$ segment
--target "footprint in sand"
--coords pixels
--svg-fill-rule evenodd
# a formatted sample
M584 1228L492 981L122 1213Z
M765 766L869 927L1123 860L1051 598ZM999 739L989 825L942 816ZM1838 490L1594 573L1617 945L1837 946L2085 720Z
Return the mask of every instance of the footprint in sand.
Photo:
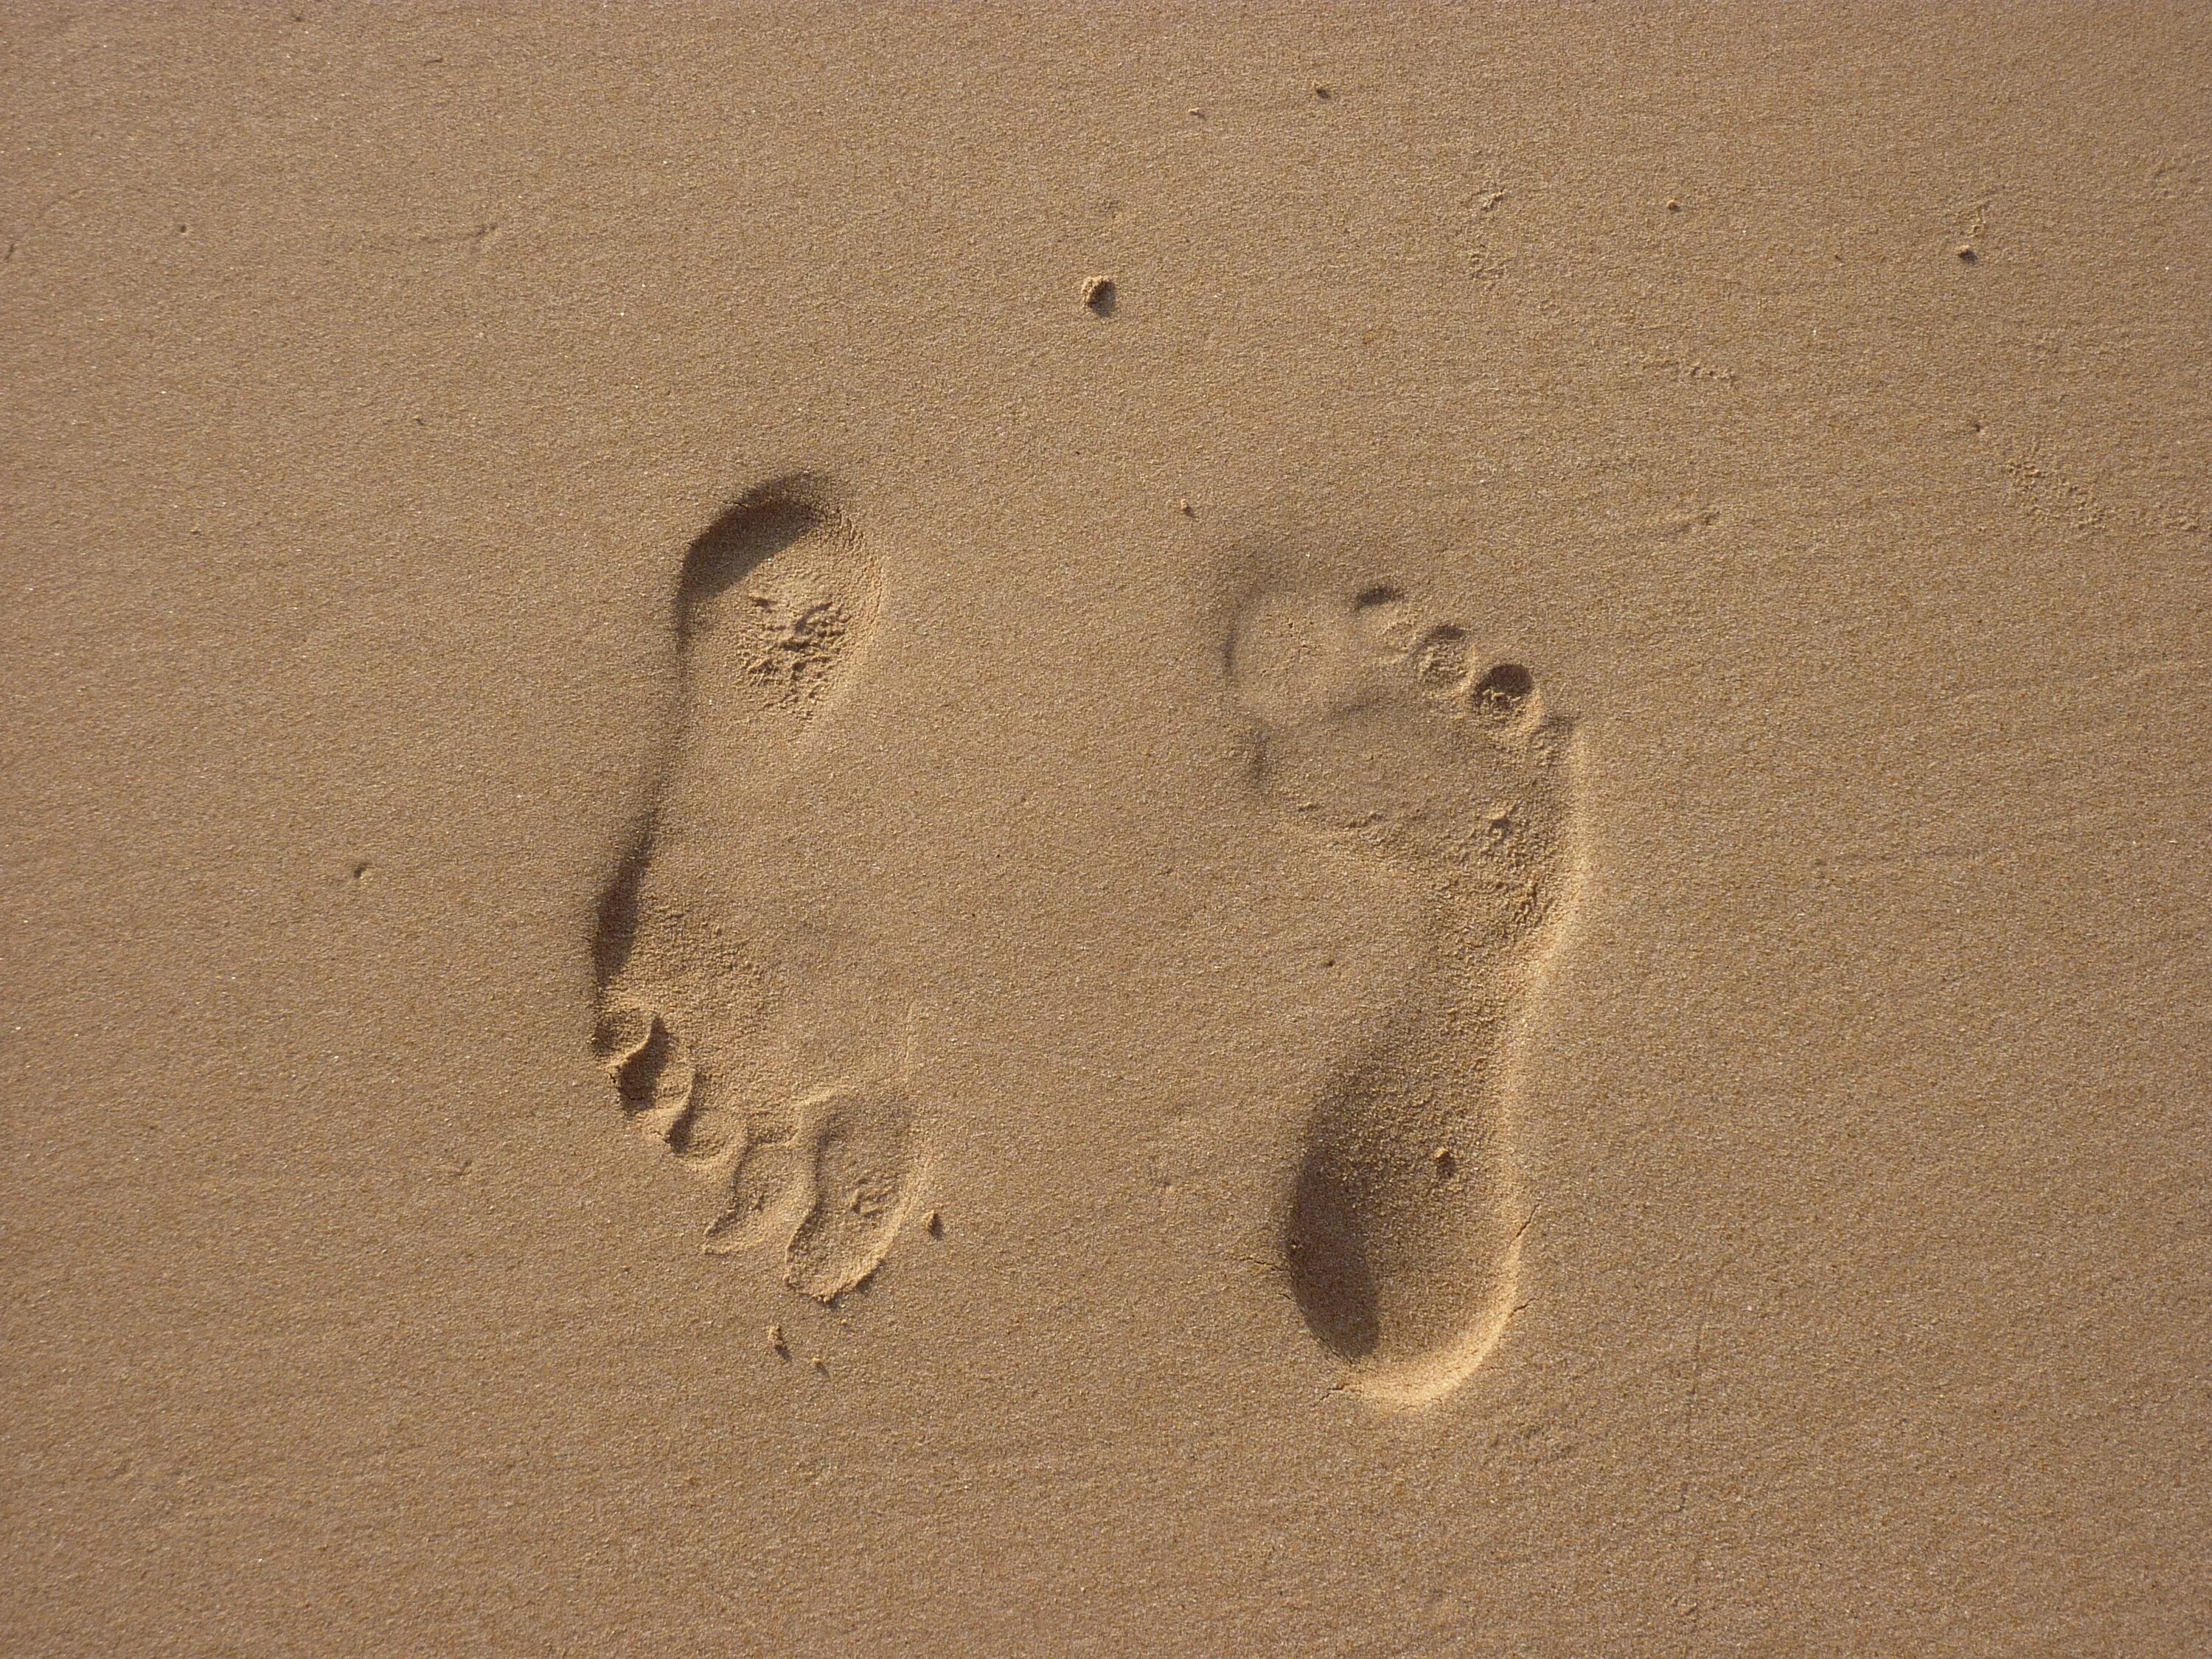
M1575 842L1578 757L1570 726L1546 711L1533 675L1519 664L1488 659L1457 625L1417 621L1397 590L1376 586L1346 599L1268 593L1245 603L1235 620L1227 662L1236 700L1255 725L1255 787L1304 830L1389 867L1423 892L1428 933L1392 1016L1310 1102L1295 1173L1286 1182L1281 1243L1288 1279L1311 1333L1347 1364L1347 1386L1379 1401L1413 1404L1435 1400L1469 1375L1492 1349L1514 1306L1526 1207L1511 1144L1520 1038L1580 879Z
M891 1071L800 1095L762 1052L770 1012L763 963L743 938L722 878L750 786L804 762L817 721L846 690L867 649L880 603L876 561L830 490L815 480L794 477L753 491L715 521L686 551L675 592L678 702L643 823L601 901L592 941L599 1018L595 1042L625 1115L691 1170L722 1188L726 1204L705 1238L709 1254L780 1245L788 1285L827 1302L859 1285L878 1267L910 1208L921 1177L905 1087Z

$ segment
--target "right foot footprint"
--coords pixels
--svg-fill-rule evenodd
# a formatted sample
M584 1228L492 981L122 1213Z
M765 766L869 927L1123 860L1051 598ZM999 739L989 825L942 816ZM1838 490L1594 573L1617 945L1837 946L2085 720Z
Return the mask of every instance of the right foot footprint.
M1516 663L1486 660L1456 624L1418 625L1395 589L1376 586L1348 602L1273 593L1249 602L1236 623L1228 663L1236 698L1256 725L1255 784L1310 834L1385 864L1427 892L1431 924L1427 946L1393 1017L1354 1062L1327 1083L1310 1108L1298 1167L1287 1189L1282 1238L1285 1270L1310 1329L1348 1365L1347 1384L1380 1401L1425 1404L1465 1379L1491 1351L1512 1311L1526 1213L1510 1140L1518 1032L1549 960L1576 882L1577 754L1567 723L1546 714L1532 674Z
M789 767L805 752L817 722L846 690L869 641L880 602L874 559L819 485L795 478L753 492L722 516L688 549L677 585L678 714L645 820L600 904L593 945L599 1018L594 1047L611 1074L623 1113L687 1166L726 1187L729 1206L708 1229L706 1249L721 1255L774 1240L784 1247L787 1284L826 1302L857 1286L877 1268L910 1207L919 1177L906 1102L896 1086L843 1087L793 1103L794 1079L771 1074L759 1039L769 1012L762 965L737 933L718 868L744 827L732 817L754 781Z

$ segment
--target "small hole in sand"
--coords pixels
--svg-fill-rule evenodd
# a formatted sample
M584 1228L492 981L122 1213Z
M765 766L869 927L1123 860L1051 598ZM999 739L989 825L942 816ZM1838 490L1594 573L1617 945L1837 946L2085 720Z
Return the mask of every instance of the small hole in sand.
M1485 708L1500 713L1510 713L1518 709L1535 690L1533 674L1522 665L1509 662L1497 664L1484 674L1474 688L1475 699Z
M1117 302L1117 289L1114 278L1101 276L1091 278L1085 286L1083 292L1083 303L1093 314L1101 318L1110 317L1115 312Z

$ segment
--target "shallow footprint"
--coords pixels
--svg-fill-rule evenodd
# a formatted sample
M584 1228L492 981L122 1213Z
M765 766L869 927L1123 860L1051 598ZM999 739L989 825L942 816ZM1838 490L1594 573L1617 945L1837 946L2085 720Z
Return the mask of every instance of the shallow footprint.
M911 1114L896 1089L842 1090L816 1109L812 1134L813 1203L787 1245L787 1284L819 1300L829 1302L864 1283L879 1266L912 1205L920 1175L912 1146Z
M1347 1384L1378 1400L1422 1404L1465 1379L1492 1349L1513 1307L1525 1212L1510 1133L1516 1088L1516 1044L1579 876L1573 843L1577 757L1569 724L1546 712L1534 676L1519 664L1487 659L1456 623L1419 622L1395 588L1376 587L1346 599L1269 593L1249 602L1237 617L1226 659L1237 703L1255 724L1255 787L1310 834L1386 866L1426 892L1431 924L1425 950L1390 1018L1310 1104L1297 1170L1286 1183L1281 1240L1285 1270L1310 1329L1348 1365Z
M921 1174L913 1146L911 1114L900 1085L842 1086L804 1103L797 1126L755 1137L731 1169L729 1206L708 1230L708 1252L725 1255L770 1243L781 1243L786 1257L785 1283L826 1304L863 1285L879 1267L912 1206Z
M685 551L675 591L677 696L673 720L641 824L599 905L592 943L597 986L597 1049L626 1116L690 1168L726 1186L731 1205L709 1228L705 1249L726 1255L778 1237L788 1247L787 1282L826 1300L863 1281L880 1262L911 1191L905 1110L866 1112L840 1094L801 1108L789 1102L790 1079L772 1074L763 1057L769 976L722 897L721 867L745 832L742 809L762 777L786 770L805 752L818 720L849 685L870 645L880 605L876 560L819 481L794 477L751 492L717 519ZM816 1193L858 1192L845 1218L818 1218Z

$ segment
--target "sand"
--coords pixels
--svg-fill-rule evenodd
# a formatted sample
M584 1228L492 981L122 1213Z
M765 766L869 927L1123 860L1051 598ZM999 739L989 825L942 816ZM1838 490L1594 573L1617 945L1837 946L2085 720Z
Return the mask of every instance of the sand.
M2212 534L2212 12L2188 8L564 9L10 6L0 25L0 454L8 1124L0 1650L23 1655L2197 1655L2212 1650L2212 1130L2211 684L2204 611Z

